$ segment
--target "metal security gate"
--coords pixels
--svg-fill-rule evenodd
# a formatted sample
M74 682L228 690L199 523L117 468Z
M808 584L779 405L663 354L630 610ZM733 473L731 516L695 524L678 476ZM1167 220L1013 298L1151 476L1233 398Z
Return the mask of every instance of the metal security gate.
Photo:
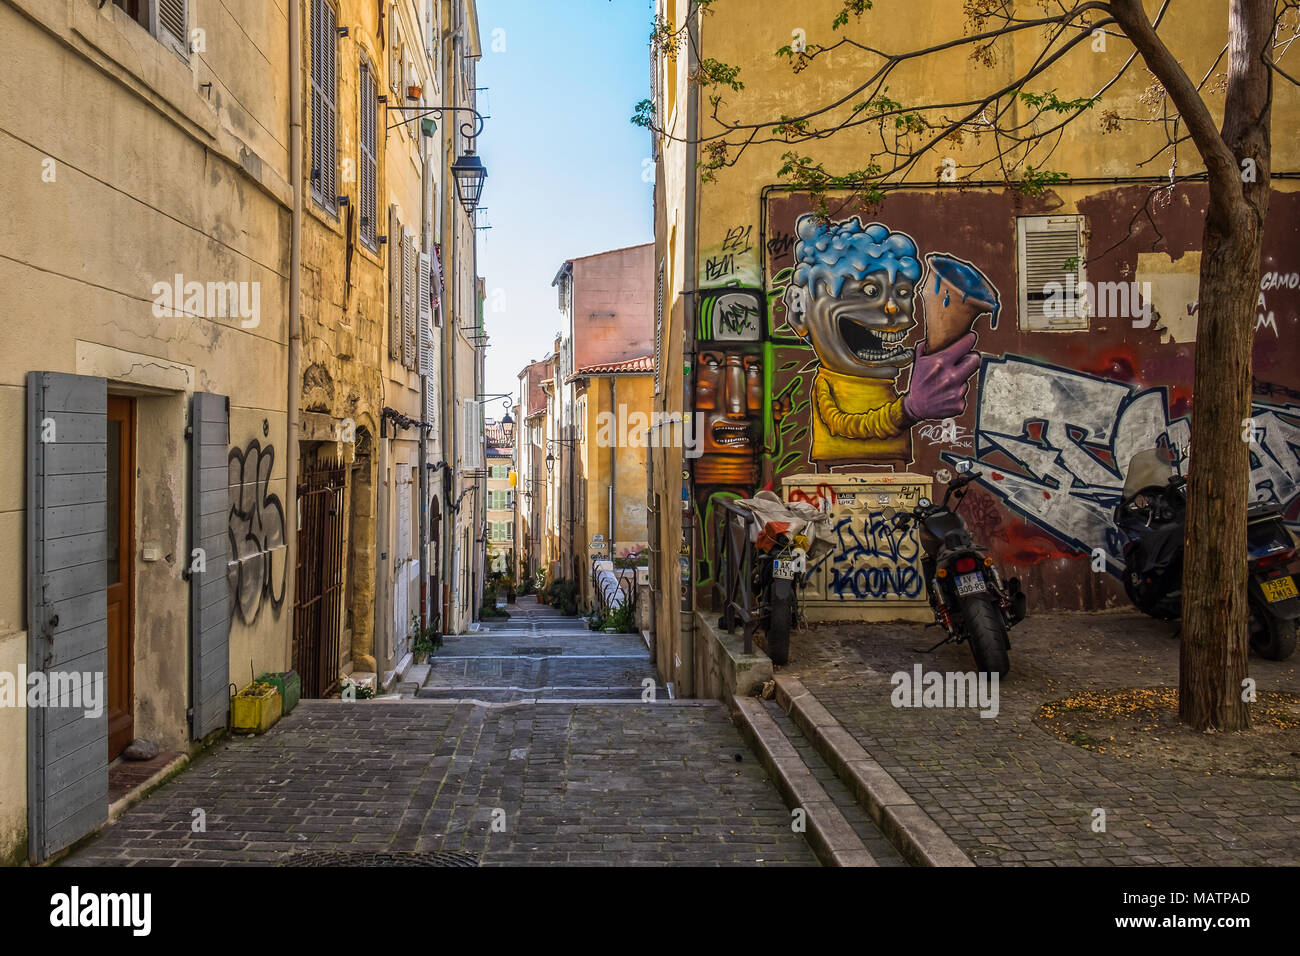
M299 515L294 622L294 666L300 676L302 696L310 698L326 697L338 686L340 659L340 620L343 591L343 548L345 468L306 465L297 490Z

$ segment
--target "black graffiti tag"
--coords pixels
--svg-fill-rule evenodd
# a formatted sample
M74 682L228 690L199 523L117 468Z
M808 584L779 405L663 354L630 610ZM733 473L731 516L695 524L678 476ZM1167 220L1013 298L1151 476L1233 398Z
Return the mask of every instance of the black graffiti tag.
M242 452L238 447L231 448L228 459L229 486L232 503L228 515L228 532L232 558L227 570L228 583L242 620L253 624L268 598L277 616L283 603L286 584L284 511L280 499L268 491L274 460L274 446L263 448L255 438Z

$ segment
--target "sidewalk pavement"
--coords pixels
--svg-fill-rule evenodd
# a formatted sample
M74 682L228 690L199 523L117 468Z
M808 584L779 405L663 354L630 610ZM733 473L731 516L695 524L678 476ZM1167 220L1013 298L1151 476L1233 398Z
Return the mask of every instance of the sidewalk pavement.
M975 709L897 708L891 704L891 674L922 664L925 671L970 671L975 668L967 647L944 645L929 655L916 653L937 641L936 629L906 624L811 625L792 634L791 665L777 670L796 677L978 865L1184 864L1189 865L1300 865L1300 759L1293 779L1247 779L1172 769L1151 760L1090 752L1058 739L1031 721L1041 705L1083 691L1178 684L1178 647L1170 626L1128 611L1033 615L1012 631L1011 672L1001 683L999 716L983 719ZM1251 655L1250 672L1261 690L1300 692L1300 659L1274 663ZM1094 809L1106 810L1106 832L1093 832Z

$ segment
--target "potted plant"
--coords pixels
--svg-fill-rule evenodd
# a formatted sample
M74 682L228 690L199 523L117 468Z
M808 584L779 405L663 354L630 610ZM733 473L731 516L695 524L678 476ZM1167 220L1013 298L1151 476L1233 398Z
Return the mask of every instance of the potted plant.
M444 645L441 634L431 625L421 627L420 616L413 613L411 617L411 650L415 658L415 663L430 663L433 653Z

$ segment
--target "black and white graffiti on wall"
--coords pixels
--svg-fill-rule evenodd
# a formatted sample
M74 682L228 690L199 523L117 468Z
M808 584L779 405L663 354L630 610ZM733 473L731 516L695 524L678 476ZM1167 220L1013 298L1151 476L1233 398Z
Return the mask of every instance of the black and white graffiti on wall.
M281 500L269 490L275 454L273 446L263 447L255 438L242 450L236 446L229 453L229 484L231 504L228 514L228 531L231 554L227 575L233 601L242 620L249 624L255 622L266 604L270 603L273 615L279 615L285 597L286 579L285 515Z
M1112 521L1132 456L1159 445L1193 456L1188 417L1171 417L1165 387L1143 388L1016 355L987 359L981 371L975 453L983 474L979 481L1004 503L1078 552L1104 551L1108 569L1117 574L1123 568L1122 545ZM1250 499L1283 506L1294 524L1294 503L1300 492L1300 406L1253 402ZM968 456L944 452L943 459L954 463ZM1015 471L989 457L996 454L1014 465Z

